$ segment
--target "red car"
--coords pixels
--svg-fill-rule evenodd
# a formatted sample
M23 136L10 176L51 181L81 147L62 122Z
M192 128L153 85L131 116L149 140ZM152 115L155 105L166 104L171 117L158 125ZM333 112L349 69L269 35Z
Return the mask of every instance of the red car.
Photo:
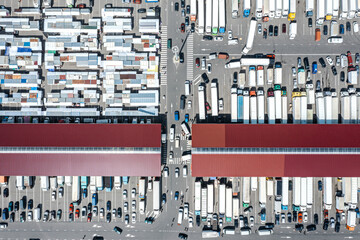
M282 33L286 33L286 24L282 24Z
M84 4L79 4L75 7L80 8L86 8L86 5Z
M92 213L89 213L88 215L87 222L91 222L92 218Z
M75 213L75 217L76 219L79 218L80 210L78 209L76 209Z
M324 219L328 219L328 210L324 210Z
M353 61L351 56L351 52L349 50L347 53L348 63L348 65L351 66L353 65Z
M209 111L211 110L211 108L208 102L206 102L205 106L206 104L206 110Z
M196 58L196 67L199 68L200 66L200 59L198 58Z
M181 25L181 32L184 33L185 31L185 24L183 22Z
M73 213L74 209L73 203L71 203L69 207L69 212L72 213Z

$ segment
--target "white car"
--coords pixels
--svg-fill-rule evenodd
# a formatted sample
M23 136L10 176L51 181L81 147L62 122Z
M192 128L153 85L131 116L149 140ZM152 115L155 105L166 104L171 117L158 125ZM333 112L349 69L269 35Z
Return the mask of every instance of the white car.
M60 187L58 193L59 198L62 198L63 197L64 189L63 187Z
M136 190L134 187L131 192L132 199L133 198L135 198L136 194Z
M332 58L329 56L327 56L326 59L329 65L332 66L334 64Z
M175 168L175 177L178 178L179 176L179 168L177 168L179 167Z
M96 217L98 213L98 208L99 207L95 206L93 208L93 216Z
M252 216L250 216L249 220L250 218L250 227L253 227L254 225L254 217Z
M293 88L296 89L297 87L297 80L295 77L293 80Z
M116 216L116 209L113 209L112 212L112 217L115 218Z
M201 70L205 70L206 68L206 59L204 56L202 59L201 66Z
M208 63L207 69L207 73L210 74L211 74L212 70L212 64L210 63Z
M192 105L192 101L190 100L188 100L188 109L191 109Z
M127 197L127 190L125 188L123 191L123 199L125 200Z
M136 200L132 200L132 211L136 211Z
M128 212L128 202L124 202L124 212Z
M219 110L222 111L224 109L223 104L223 99L219 99Z
M33 219L32 211L29 211L28 214L28 221L32 221Z
M222 228L223 226L223 219L221 217L219 220L219 227Z
M193 226L193 218L191 217L189 217L189 222L188 220L189 226L189 228L192 228Z
M104 218L104 208L101 208L100 211L100 218Z
M228 40L232 40L233 37L232 30L229 30L228 33Z
M308 216L307 212L303 212L303 221L305 224L308 220Z
M134 211L132 214L132 223L135 223L136 221L136 214Z
M187 166L185 166L187 165L183 166L183 177L187 177Z
M262 26L259 22L258 27L258 34L262 34Z
M281 223L286 223L286 220L285 213L281 213Z
M357 22L355 20L353 23L353 30L355 33L359 32L359 26Z
M340 56L336 56L336 66L340 66Z
M169 168L168 167L164 167L164 171L163 169L164 173L164 177L168 177L169 175Z
M223 37L221 36L217 36L213 39L216 41L223 41Z
M56 191L53 191L52 194L52 201L55 201L56 199Z
M294 67L292 67L292 76L295 77L296 75L296 68Z
M173 160L173 155L174 157L173 151L170 151L169 154L169 160Z

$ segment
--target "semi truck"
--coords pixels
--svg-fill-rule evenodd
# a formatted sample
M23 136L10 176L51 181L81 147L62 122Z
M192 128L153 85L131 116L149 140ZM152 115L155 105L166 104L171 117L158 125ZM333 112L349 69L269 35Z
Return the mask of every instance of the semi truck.
M266 178L264 177L259 177L259 202L260 208L265 208L266 204Z
M249 124L250 118L250 105L249 92L248 90L244 90L243 93L243 120L244 118L243 123L245 124Z
M27 188L33 188L34 184L34 177L32 176L24 176L24 187Z
M251 191L256 191L257 189L258 184L257 181L257 177L251 177Z
M276 62L275 65L275 75L274 84L280 84L281 86L282 82L282 64L280 62Z
M264 84L264 66L257 66L257 85L259 86L263 86Z
M90 193L96 193L96 177L94 176L90 176Z
M245 85L246 78L246 74L245 71L240 71L239 74L239 78L238 85L240 89L244 89Z
M225 68L239 68L242 66L260 65L267 66L273 63L274 58L265 57L261 57L263 58L242 58L237 60L233 60L225 64Z
M283 0L282 4L283 3L282 17L284 18L288 17L289 9L289 0Z
M237 18L238 14L238 0L232 0L232 18L235 19Z
M307 103L308 104L315 104L315 91L312 83L307 83L306 86Z
M300 211L301 197L301 181L300 177L294 177L293 180L293 211Z
M344 19L346 19L348 16L349 7L348 5L348 1L341 1L341 17L339 18ZM324 1L326 0L322 0Z
M161 191L160 184L160 180L159 178L155 178L153 182L153 209L154 213L156 216L159 215L160 211L160 206L161 208L160 201L160 197Z
M348 19L352 19L354 18L357 11L357 6L356 8L357 1L353 0L349 0L351 1L348 1L348 5L349 9L347 10L349 10L348 15Z
M342 179L342 193L344 196L344 203L345 203L349 206L351 203L352 191L351 186L352 188L352 181L351 177L345 177L343 178Z
M293 118L293 122L294 124L298 124L300 123L301 115L301 101L300 96L295 95L294 97L294 93L293 91L292 104ZM299 94L301 93L297 92L295 93L299 93Z
M308 110L306 91L301 91L300 104L300 123L302 124L306 124L307 122L307 110Z
M279 84L275 84L277 85L274 85L274 89L275 105L275 118L277 122L280 122L282 118L282 109L281 92L282 92L281 87Z
M350 94L350 123L352 124L356 124L357 122L357 114L358 116L357 111L358 108L357 103L357 97L355 93L351 93L353 94Z
M317 123L320 124L325 124L325 108L324 101L323 92L317 92L316 95L316 111Z
M72 201L75 206L79 204L80 196L81 192L80 185L81 187L80 182L80 177L78 176L73 176L72 185Z
M275 0L269 0L269 16L270 18L274 18L275 16L275 12L276 8L275 3L276 5Z
M349 205L350 209L355 209L357 206L358 200L358 196L357 192L358 186L357 178L356 177L352 177L351 180L351 201Z
M238 108L237 103L238 99L237 92L237 88L231 88L231 122L237 122L238 120L238 111L237 113Z
M337 92L333 92L331 93L332 95L332 122L335 124L339 123L338 119L339 109L339 100L337 94Z
M65 177L63 176L57 176L57 182L58 186L64 186L65 181Z
M246 45L243 49L241 53L245 55L252 49L255 35L257 22L254 18L252 19L251 19L249 28L247 40Z
M219 0L212 0L213 5L212 6L212 34L215 35L218 33L219 21Z
M297 34L297 22L293 21L292 21L289 26L289 39L291 40L295 39L295 38Z
M282 98L281 96L282 102L282 124L287 124L288 116L288 112L287 97L286 92L284 89L282 92Z
M121 177L119 176L114 176L114 186L116 190L122 189L121 188Z
M313 179L312 177L308 177L306 178L307 182L307 208L311 208L313 204Z
M330 21L332 20L333 8L333 1L326 1L325 8L325 20Z
M212 216L212 215L214 212L214 184L212 183L208 183L207 186L207 211L208 215Z
M251 8L251 0L244 0L243 3L244 3L243 6L243 16L245 17L249 17ZM232 0L235 1L237 2L237 0Z
M203 85L201 85L198 87L199 109L199 118L200 120L204 120L206 116L205 113L205 89Z
M307 179L303 177L301 179L301 189L300 206L300 211L306 211L307 203Z
M190 21L194 22L196 21L197 11L197 0L191 0L190 3Z
M296 9L297 1L295 0L290 0L289 7L288 21L292 21L295 20L296 14Z
M206 12L205 16L206 16L205 26L205 30L207 34L211 34L212 28L212 0L206 0Z
M299 67L301 68L298 68L298 73L297 80L299 85L302 85L306 83L305 69L303 67Z
M16 176L16 188L19 190L23 190L25 189L24 180L24 176Z
M250 116L251 124L257 124L257 98L255 88L250 91Z
M0 176L0 185L8 185L8 176Z
M198 0L198 30L199 34L203 34L204 33L205 21L205 14L204 10L205 12L204 5L204 0ZM210 18L211 20L211 15Z
M324 177L324 183L323 192L324 196L323 197L324 209L330 210L332 207L332 195L333 197L332 190L332 178L330 177Z
M234 219L238 219L239 215L240 203L238 193L233 193L233 217Z
M258 113L258 123L260 124L264 124L265 122L265 108L264 91L262 90L258 90L257 95L257 101L258 107L257 105Z
M219 189L219 217L222 218L224 217L225 213L225 206L226 202L225 197L226 193L225 188L226 188L225 184L220 184Z
M231 222L232 220L233 207L232 206L232 188L228 187L226 189L226 209L225 216L226 222Z
M240 90L238 91L237 102L237 121L239 122L243 122L244 118L243 120L243 99L242 90Z
M57 188L57 178L55 177L49 177L50 183L50 187L52 190L56 190Z
M97 191L102 191L104 187L103 178L102 176L96 176L96 187Z
M263 0L263 5L262 20L264 22L268 22L269 20L269 12L270 14L269 7L269 0Z
M49 189L50 184L49 181L49 177L47 176L41 176L40 179L41 187L42 191L48 191Z
M267 195L269 196L273 196L274 194L274 182L272 177L268 177L266 178L267 188Z
M145 189L146 182L144 177L141 177L139 180L139 194L138 194L140 199L145 199L146 192Z
M346 229L350 231L354 231L355 230L356 222L356 218L357 218L356 216L357 214L355 210L349 210L347 213L347 218Z
M195 193L194 194L195 198L195 202L194 209L195 215L200 215L201 209L201 183L200 181L196 181L195 184L195 191L194 189Z
M314 0L306 0L306 17L311 17L313 16L314 6Z
M105 191L107 192L111 192L113 187L113 177L111 176L105 176L104 179L104 183Z
M271 88L268 90L267 105L268 123L271 124L275 124L275 101L274 94Z
M324 23L325 17L325 0L317 0L317 9L316 24L318 25L322 25Z
M250 177L243 177L243 207L245 208L249 207L250 203Z
M339 14L339 0L333 0L333 18L338 18Z
M262 18L263 4L263 0L256 0L256 7L255 11L256 19L259 20Z
M225 5L225 0L218 0L219 2L219 30L220 34L224 34L225 33L226 25L226 14L225 10L226 12Z
M81 186L80 184L81 188L82 189L87 189L88 183L88 177L86 176L81 176L80 179Z
M267 79L267 84L270 85L273 83L274 79L274 72L272 67L268 67L267 70L267 75L266 73Z
M275 193L275 214L279 214L281 213L282 205L282 180L283 179L279 178L277 180L276 178Z
M65 176L65 183L67 186L71 186L72 184L72 177L70 176Z
M288 197L289 189L289 178L287 177L283 177L282 180L282 191L281 206L282 210L287 211L288 209L289 195Z
M204 186L201 190L201 218L203 222L204 220L204 223L207 219L207 188L205 187Z
M212 82L211 85L211 98L212 112L212 116L218 116L218 93L217 84L216 82Z
M282 15L282 0L276 0L276 7L275 14L275 18L280 18Z
M341 91L341 122L344 124L349 124L350 122L350 115L351 117L350 110L350 97L348 92L346 91Z

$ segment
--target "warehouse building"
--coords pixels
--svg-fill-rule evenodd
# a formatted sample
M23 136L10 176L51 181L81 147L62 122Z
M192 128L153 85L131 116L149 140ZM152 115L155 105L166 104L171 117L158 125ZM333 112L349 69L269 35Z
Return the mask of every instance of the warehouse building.
M0 130L3 136L0 140L0 175L7 176L130 176L161 176L161 124L155 124L0 124Z
M354 177L359 175L360 167L360 142L358 136L360 126L356 124L352 125L310 124L257 125L223 124L193 124L192 129L192 176L196 177L215 176L229 177L248 176L268 176L281 177L285 176L294 177Z

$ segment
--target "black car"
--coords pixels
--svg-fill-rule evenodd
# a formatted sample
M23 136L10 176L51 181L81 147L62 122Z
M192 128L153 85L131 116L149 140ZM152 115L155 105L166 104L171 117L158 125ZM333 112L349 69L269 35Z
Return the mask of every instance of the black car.
M122 214L121 208L119 207L118 206L117 213L117 217L120 218L121 218Z
M13 211L10 215L10 222L14 222L15 220L15 214Z
M287 215L288 217L288 223L291 223L292 221L292 216L290 212L289 211Z
M17 200L15 203L14 211L17 212L19 209L19 203Z
M181 0L181 8L185 8L185 0Z
M292 191L293 188L292 185L293 187L292 180L289 180L289 191Z
M318 222L318 215L316 212L314 215L314 224L316 224L317 226Z
M350 22L346 22L346 31L350 32L351 30L351 26Z
M321 85L320 80L317 80L316 85L316 91L320 91L321 89ZM321 191L322 191L322 183L320 180L318 183L318 190Z
M175 11L179 11L179 3L177 1L175 4Z
M236 229L237 227L238 229L239 225L238 219L234 219L234 225Z
M269 36L273 36L273 25L270 25L269 28Z
M314 224L310 224L312 225L308 225L306 228L307 232L316 231L316 225Z
M111 221L111 213L109 213L111 212L107 213L106 220L107 223L110 223Z
M180 63L184 63L184 54L185 53L181 52L179 53Z
M180 100L180 109L183 110L185 109L185 99L186 99L185 95L181 95Z
M278 36L278 26L275 26L274 29L274 36Z
M327 35L328 33L328 26L326 25L324 25L323 30L323 35Z
M312 18L308 18L308 27L312 27Z
M191 33L194 33L195 31L195 23L191 23L191 30L190 28Z
M307 57L305 57L303 61L304 61L304 65L306 70L309 70L309 61Z
M319 61L322 67L325 68L326 66L326 64L323 58L321 58L323 57L319 58Z
M188 237L188 235L183 233L179 233L178 238L181 239L185 239L186 240Z
M297 231L301 233L304 228L303 224L296 224L295 227L295 231Z
M318 182L318 191L322 191L322 182L320 179ZM318 82L320 83L319 79ZM319 86L319 88L320 88L320 87Z
M31 210L33 207L33 201L31 198L28 202L28 210Z
M280 215L279 214L275 214L275 224L278 225L280 224Z
M8 188L5 188L3 191L3 197L7 198L9 196L9 192Z
M162 196L162 204L166 204L166 193L163 193Z
M200 215L197 215L196 218L196 223L199 228L200 225Z
M266 223L265 226L266 229L273 229L275 226L275 224L273 223Z
M206 73L203 73L201 76L203 80L206 84L209 83L209 79Z
M329 225L329 221L330 220L326 219L325 218L323 226L323 230L327 230Z
M87 208L89 213L90 211L91 213L92 207L92 203L89 203Z
M185 26L189 26L190 20L189 22L189 17L187 17L189 16L185 17Z
M336 76L337 75L337 71L335 66L332 66L331 69L334 76Z
M122 233L122 229L119 227L115 226L113 230L118 234L121 234Z
M213 37L209 35L205 35L204 37L203 35L203 40L209 40L209 41L213 40Z
M236 72L234 72L233 77L233 83L237 83L238 75L238 73Z
M339 222L341 221L341 217L339 212L336 212L336 221Z
M339 232L340 230L340 222L336 222L335 227L335 232Z
M111 209L111 201L107 201L107 211L110 211Z
M340 79L343 83L345 80L345 75L344 71L341 71L340 75Z
M265 27L263 33L263 38L266 39L267 39L267 29Z
M297 222L297 212L295 211L293 211L293 222Z
M189 14L190 14L190 5L187 5L186 8L186 13Z
M146 9L145 8L141 8L136 11L139 13L146 13ZM175 11L177 11L176 8Z

